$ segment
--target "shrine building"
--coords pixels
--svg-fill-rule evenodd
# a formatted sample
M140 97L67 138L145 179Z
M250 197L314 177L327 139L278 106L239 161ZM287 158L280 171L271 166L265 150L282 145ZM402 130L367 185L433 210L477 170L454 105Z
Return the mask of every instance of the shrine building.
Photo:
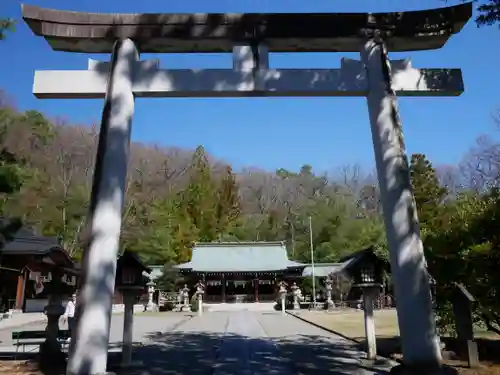
M196 243L193 249L191 261L186 263L175 266L185 278L189 287L193 287L200 279L206 285L205 302L254 302L275 301L278 284L281 280L289 282L302 276L302 271L308 265L289 260L284 242L213 242L211 243Z
M55 237L40 236L28 228L20 226L6 241L0 251L0 312L11 310L30 312L42 310L47 303L48 297L52 292L52 286L50 282L55 275L61 278L61 293L70 295L76 287L78 270L77 265ZM0 218L0 224L3 228L10 223L8 219Z

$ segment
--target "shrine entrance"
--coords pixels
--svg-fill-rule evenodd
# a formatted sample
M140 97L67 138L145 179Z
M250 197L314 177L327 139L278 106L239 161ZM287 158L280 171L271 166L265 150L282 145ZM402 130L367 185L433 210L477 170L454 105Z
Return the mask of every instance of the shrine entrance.
M175 266L188 281L192 289L199 279L206 285L205 302L210 303L234 303L267 302L275 301L277 297L277 283L281 280L287 280L293 278L300 277L306 265L288 259L286 245L282 242L215 242L213 243L197 243L192 250L192 257L190 262Z
M35 71L33 93L39 98L105 98L90 206L88 240L83 271L81 311L75 342L68 366L68 373L106 373L107 345L94 346L96 340L108 341L113 285L119 243L130 137L135 97L295 97L346 96L366 98L387 236L404 360L409 365L440 365L441 357L433 316L429 280L420 237L396 96L458 96L464 91L461 69L417 69L412 66L410 59L390 61L387 53L440 49L453 34L459 32L472 15L472 3L428 10L392 13L314 14L109 14L69 12L23 5L23 18L36 35L43 36L54 50L85 53L111 53L110 62L89 61L87 71ZM193 52L233 53L233 69L182 70L160 69L157 60L139 60L139 53L188 53ZM360 60L342 59L341 69L269 69L268 52L356 52L360 52Z

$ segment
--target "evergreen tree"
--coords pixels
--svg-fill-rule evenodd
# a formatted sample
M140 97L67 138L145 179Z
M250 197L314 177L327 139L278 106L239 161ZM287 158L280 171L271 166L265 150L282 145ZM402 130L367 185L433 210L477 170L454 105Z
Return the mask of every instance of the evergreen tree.
M441 186L438 180L436 172L431 163L424 154L415 154L411 156L410 171L411 179L419 220L423 229L432 227L432 223L439 215L438 211L448 193L447 189Z
M14 31L15 27L15 21L11 19L0 19L0 40L4 40L6 36L6 32L9 31Z
M216 187L214 183L210 166L203 147L199 145L193 155L190 167L190 176L187 188L181 194L182 209L185 211L191 222L197 229L199 241L206 242L217 240L216 196Z
M477 8L479 15L476 19L478 26L487 25L492 25L500 21L500 0L488 0L482 4L480 4Z
M218 187L217 192L216 212L217 228L218 235L222 236L228 232L232 223L240 216L241 211L239 189L236 179L231 167L227 166L225 170L225 173Z

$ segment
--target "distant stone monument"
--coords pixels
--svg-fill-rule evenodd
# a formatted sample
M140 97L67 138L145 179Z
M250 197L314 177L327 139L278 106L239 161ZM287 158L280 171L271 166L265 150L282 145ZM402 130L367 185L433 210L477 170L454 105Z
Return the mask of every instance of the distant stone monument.
M180 288L178 291L176 299L177 302L173 310L176 311L182 311L182 308L184 304L184 295L183 288Z
M300 289L297 285L294 281L291 287L293 298L293 308L296 309L300 309L301 290Z
M329 277L327 277L325 281L326 297L327 298L326 303L326 308L329 310L335 308L335 304L332 298L332 294L333 286L332 288L333 282L333 280Z
M153 296L155 291L155 285L156 285L154 281L150 280L147 284L148 292L148 301L146 307L146 311L147 311L151 312L159 310L158 309L157 303L156 305L153 300Z
M181 311L186 311L190 312L191 311L191 307L189 299L189 292L190 290L186 283L182 290L183 301L183 305L181 309Z
M200 280L196 285L196 294L198 305L198 315L200 315L200 317L203 313L203 296L205 292L205 286Z
M45 330L46 334L46 340L40 345L40 367L44 370L53 369L63 367L66 361L64 353L61 350L61 344L58 339L60 327L59 326L60 317L64 314L65 310L64 306L62 304L62 298L59 278L55 277L51 282L52 286L52 294L49 296L48 303L44 308L44 312L47 317L47 325Z
M287 287L288 287L287 283L285 281L281 281L279 284L279 298L280 296L282 314L285 315L286 309L286 300L288 293Z
M141 97L313 97L338 96L365 97L367 102L396 299L404 362L407 369L433 365L439 368L441 358L434 322L427 274L412 191L396 96L458 96L464 91L460 69L419 69L412 66L410 59L390 61L387 53L440 49L450 36L459 32L472 15L472 3L464 3L451 7L411 12L342 14L107 14L68 12L23 5L22 16L34 33L45 38L54 50L70 52L111 54L110 62L89 61L87 70L35 71L33 93L39 98L105 98L88 220L88 238L82 270L82 295L75 344L70 355L68 374L105 374L107 359L107 345L95 345L95 337L108 338L114 282L108 277L115 270L119 244L134 100ZM233 52L233 69L181 70L161 70L157 61L139 59L139 53L163 53L210 52ZM361 52L361 61L342 59L340 69L275 69L269 67L269 52Z

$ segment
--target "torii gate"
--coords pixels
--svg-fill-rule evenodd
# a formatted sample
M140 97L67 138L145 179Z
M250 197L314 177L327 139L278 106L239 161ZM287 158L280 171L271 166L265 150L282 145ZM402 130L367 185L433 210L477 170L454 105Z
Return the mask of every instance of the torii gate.
M375 156L391 262L405 367L409 369L440 365L441 358L432 310L429 283L409 176L408 166L395 96L458 96L464 91L460 69L414 69L409 59L389 62L387 51L407 51L440 49L451 35L459 32L472 15L472 3L431 10L397 13L307 14L109 14L67 12L22 5L23 18L35 34L44 37L54 50L90 53L111 53L110 63L89 60L88 70L74 71L36 71L33 92L39 98L105 98L91 200L89 244L85 253L81 308L77 331L68 368L68 374L101 374L106 372L107 345L96 345L96 340L108 342L113 289L123 204L131 125L135 97L236 97L301 96L350 96L367 98ZM181 70L159 69L158 61L139 61L139 52L149 53L196 52L233 52L233 69ZM347 52L360 51L361 61L342 59L341 69L268 69L268 52Z

